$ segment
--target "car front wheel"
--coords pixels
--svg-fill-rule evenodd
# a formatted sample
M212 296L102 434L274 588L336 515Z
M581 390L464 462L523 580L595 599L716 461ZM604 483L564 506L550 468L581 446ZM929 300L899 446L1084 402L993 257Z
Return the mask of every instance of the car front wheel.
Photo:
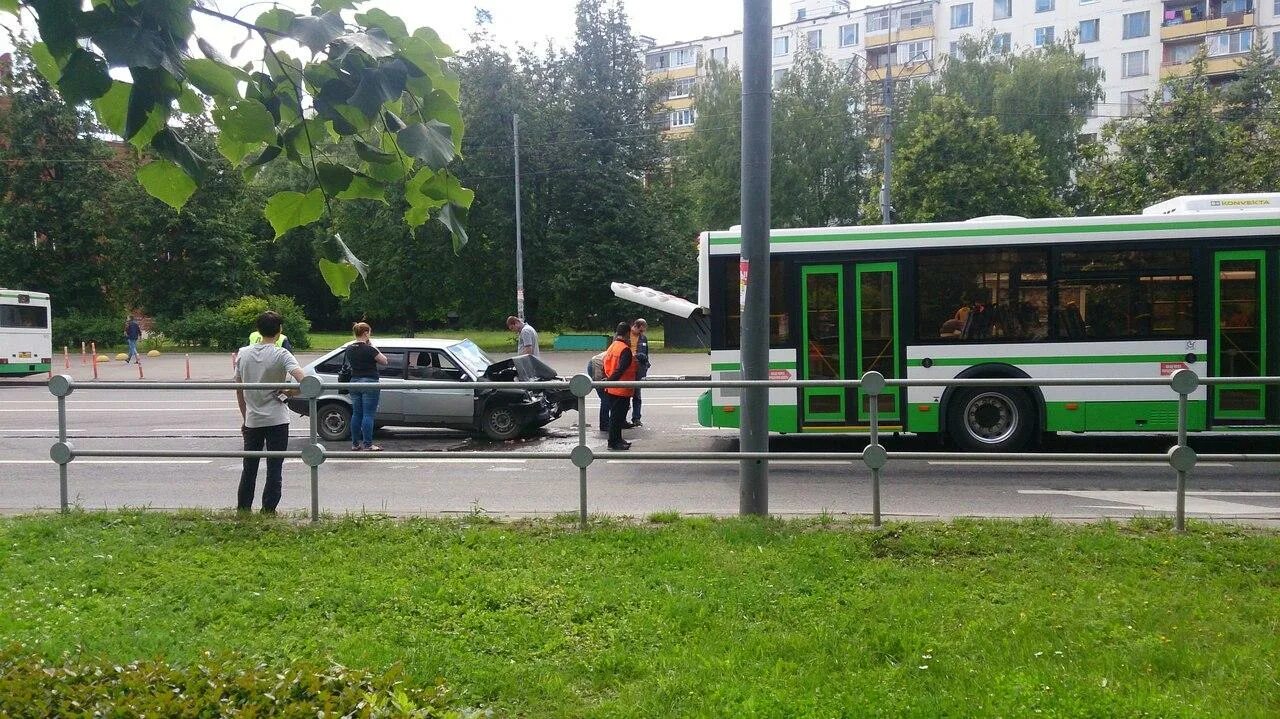
M320 406L318 410L317 424L319 436L326 441L338 441L350 439L351 433L350 423L351 413L350 407L340 402L329 402Z
M481 429L488 438L499 441L509 440L519 436L523 428L519 416L512 407L507 406L489 408L484 413L481 420Z

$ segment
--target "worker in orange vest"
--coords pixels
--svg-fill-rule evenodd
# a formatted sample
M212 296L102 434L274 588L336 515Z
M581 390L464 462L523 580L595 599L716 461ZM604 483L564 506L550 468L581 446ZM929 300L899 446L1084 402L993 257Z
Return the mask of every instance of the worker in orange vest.
M606 381L636 381L638 364L635 360L630 344L630 325L626 322L620 322L617 326L615 335L604 356L604 372ZM621 451L629 449L631 444L622 440L622 430L626 421L626 415L634 389L609 387L604 389L611 403L610 412L608 449Z

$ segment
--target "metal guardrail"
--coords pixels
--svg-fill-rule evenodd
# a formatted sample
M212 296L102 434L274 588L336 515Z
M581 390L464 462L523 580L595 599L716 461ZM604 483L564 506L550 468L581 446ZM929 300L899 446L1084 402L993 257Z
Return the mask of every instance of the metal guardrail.
M578 443L570 452L539 453L512 451L449 452L449 458L493 459L514 458L569 461L579 470L579 525L587 527L588 469L597 456L587 444L586 398L598 388L739 388L763 386L773 388L832 387L858 388L869 397L869 445L860 452L629 452L608 455L611 461L677 460L694 462L736 459L746 463L780 459L838 463L862 462L870 471L872 498L871 514L874 527L881 527L881 472L890 460L988 461L995 459L1031 459L1056 461L1167 462L1176 474L1175 529L1185 531L1186 478L1198 461L1280 462L1280 454L1197 454L1188 444L1188 396L1202 385L1280 385L1280 377L1201 378L1189 369L1180 369L1168 378L1091 378L887 379L877 372L868 372L856 380L737 380L733 381L691 380L594 381L581 373L567 381L519 382L468 382L471 389L569 390L577 397ZM325 382L312 375L299 383L173 382L134 383L116 381L77 383L69 375L56 375L46 383L58 404L58 441L50 448L50 457L59 467L60 509L69 509L68 467L77 457L236 458L300 459L310 470L310 517L313 522L320 518L319 470L328 458L356 458L368 455L361 452L327 450L319 441L317 424L318 402L326 390L367 391L380 388L372 384ZM889 387L1168 386L1178 397L1177 442L1164 453L888 452L879 442L878 396ZM76 390L298 390L309 404L309 443L299 450L281 451L184 450L78 450L67 438L67 398ZM410 381L396 384L397 389L457 389L456 381ZM419 459L440 453L427 451L382 451L378 457Z

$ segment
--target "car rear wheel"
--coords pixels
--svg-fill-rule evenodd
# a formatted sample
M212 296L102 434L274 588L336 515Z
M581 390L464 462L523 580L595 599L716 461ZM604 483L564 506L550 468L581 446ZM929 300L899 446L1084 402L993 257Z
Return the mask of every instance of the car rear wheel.
M319 436L326 441L338 441L350 439L351 433L350 423L351 413L350 407L340 402L328 402L320 406L318 410L317 424Z
M491 407L484 412L481 421L481 429L488 438L499 441L509 440L519 436L523 429L519 416L511 406L501 406L499 407Z
M960 388L951 400L948 407L947 429L955 444L963 450L993 452L1018 451L1026 448L1037 430L1034 406L1027 394L1022 390L999 388Z

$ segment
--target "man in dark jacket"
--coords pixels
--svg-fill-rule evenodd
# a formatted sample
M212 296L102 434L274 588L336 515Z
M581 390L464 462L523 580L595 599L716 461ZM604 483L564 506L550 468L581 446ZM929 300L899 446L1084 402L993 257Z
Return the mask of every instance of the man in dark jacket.
M647 335L647 321L640 317L632 323L630 330L630 338L637 369L636 377L638 380L646 377L650 367L650 359ZM631 411L630 427L642 427L641 414L641 391L638 387L630 401Z
M616 329L616 333L605 355L604 362L605 380L610 381L635 381L637 368L630 345L630 325L626 322L620 322ZM625 424L626 412L635 389L629 388L608 387L605 391L611 402L608 448L612 450L627 450L632 445L622 439L622 430Z
M126 364L132 361L140 364L140 355L138 354L137 345L142 333L136 317L131 315L126 323L124 333L128 348L128 354L126 360Z

